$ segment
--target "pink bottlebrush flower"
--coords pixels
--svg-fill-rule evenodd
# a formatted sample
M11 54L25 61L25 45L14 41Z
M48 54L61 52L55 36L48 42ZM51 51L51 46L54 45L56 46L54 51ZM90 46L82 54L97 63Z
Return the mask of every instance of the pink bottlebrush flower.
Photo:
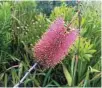
M34 57L36 58L37 62L38 62L45 68L53 67L59 63L60 61L64 59L65 55L69 54L68 53L69 49L76 39L78 34L78 31L73 29L72 29L68 32L67 33L67 28L64 27L64 22L63 18L60 17L56 19L50 27L48 31L43 34L42 38L38 41L34 47Z

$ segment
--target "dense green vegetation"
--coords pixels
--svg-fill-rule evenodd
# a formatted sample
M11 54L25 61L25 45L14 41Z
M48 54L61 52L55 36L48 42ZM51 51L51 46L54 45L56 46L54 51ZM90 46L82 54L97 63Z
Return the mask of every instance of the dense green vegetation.
M74 3L69 1L70 2L62 2L64 1L56 2L47 1L45 2L36 2L28 1L30 2L25 1L17 2L2 2L4 1L0 2L0 87L4 87L3 86L7 87L12 87L23 77L26 72L35 62L32 53L32 48L36 42L40 39L42 34L48 29L52 21L56 19L56 17L60 16L64 17L66 24L68 24L76 13L77 7L77 3L75 1ZM101 25L101 12L100 8L101 8L100 2L96 2L94 1L92 2L82 2L78 5L78 9L82 10L81 11L81 23L80 38L75 42L74 46L70 49L69 53L62 62L64 64L59 64L53 68L50 68L46 70L41 69L40 66L36 66L38 67L33 71L30 74L20 86L31 87L52 87L50 86L59 87L70 87L68 86L76 87L74 86L83 87L100 87L101 85L101 58L100 60L101 54L101 29L100 31ZM79 23L78 18L79 17L75 17L77 18L72 24L73 27L78 28ZM75 53L77 54L78 58L79 59L75 58Z

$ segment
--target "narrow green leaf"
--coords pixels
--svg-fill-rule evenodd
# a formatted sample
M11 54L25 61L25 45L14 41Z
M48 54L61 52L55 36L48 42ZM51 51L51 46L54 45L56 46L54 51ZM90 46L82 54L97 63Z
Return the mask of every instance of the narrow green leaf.
M86 87L88 83L89 77L89 71L90 73L89 67L86 74L86 76L84 82L83 87Z
M23 64L21 62L19 65L19 70L18 75L20 79L23 71Z
M71 67L71 73L73 76L74 72L73 73L74 70L74 66L75 58L74 60L75 57L72 58Z
M40 84L36 78L32 79L34 80L34 85L36 86L40 86Z
M87 53L95 53L97 51L95 50L88 50Z
M66 65L62 64L63 68L63 71L66 79L69 86L71 86L72 82L72 78L68 70L65 66Z
M51 68L46 75L43 83L43 86L45 86L49 76L52 70L52 68Z
M26 79L24 82L24 86L26 86L29 81L30 83L31 79L27 78L29 79Z
M51 20L47 18L46 19L47 22L51 23Z
M7 87L7 74L5 74L5 79L4 84L5 82L5 87Z
M91 73L96 72L101 72L99 70L95 69L90 66L88 67L90 67L90 71Z
M15 69L13 69L12 71L11 69L12 81L14 85L18 82L18 76Z
M54 80L51 81L58 87L60 87L60 84Z
M2 80L4 76L4 73L1 73L0 76L0 80Z

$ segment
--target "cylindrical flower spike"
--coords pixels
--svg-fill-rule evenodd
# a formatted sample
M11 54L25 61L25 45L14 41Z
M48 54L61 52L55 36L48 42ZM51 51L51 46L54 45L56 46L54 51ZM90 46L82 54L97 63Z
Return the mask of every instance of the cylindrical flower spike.
M34 49L34 57L35 57L37 62L38 62L45 68L53 67L59 63L60 61L64 59L64 58L68 53L69 49L76 39L78 35L78 30L74 29L72 29L69 31L66 30L68 29L64 27L64 22L63 18L60 17L58 18L52 23L50 27L47 31L47 32L44 33L42 37L36 44L33 49Z

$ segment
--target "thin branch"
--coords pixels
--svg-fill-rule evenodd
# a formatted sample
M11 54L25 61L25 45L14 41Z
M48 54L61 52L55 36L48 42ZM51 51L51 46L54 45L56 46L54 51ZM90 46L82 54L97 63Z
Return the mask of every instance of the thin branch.
M24 76L13 88L17 88L25 79L34 68L35 70L35 68L37 64L36 62L27 72Z

